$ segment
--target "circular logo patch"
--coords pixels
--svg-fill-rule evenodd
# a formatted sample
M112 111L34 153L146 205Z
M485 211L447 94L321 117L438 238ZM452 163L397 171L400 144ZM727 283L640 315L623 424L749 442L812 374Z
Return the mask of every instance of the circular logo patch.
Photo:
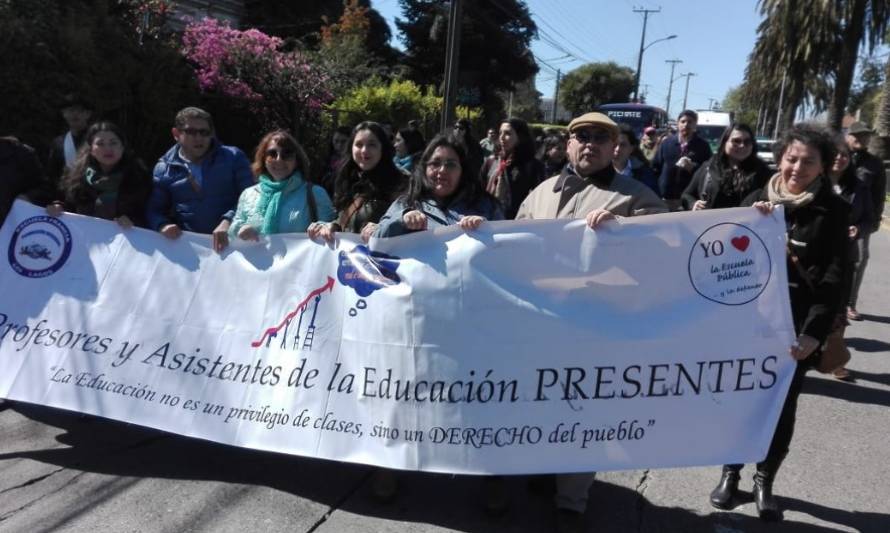
M8 252L8 260L11 267L20 275L30 278L40 278L49 276L58 271L65 263L70 255L72 244L70 232L64 223L55 217L45 216L34 216L20 223L13 232Z
M708 300L727 305L741 305L754 301L763 291L771 278L771 259L766 246L760 237L748 227L734 223L721 223L709 228L696 240L690 253L688 266L690 281L697 292Z

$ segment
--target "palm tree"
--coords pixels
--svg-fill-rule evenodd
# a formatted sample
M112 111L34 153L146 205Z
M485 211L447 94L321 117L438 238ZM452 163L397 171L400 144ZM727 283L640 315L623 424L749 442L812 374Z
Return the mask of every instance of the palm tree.
M791 123L800 104L809 99L817 110L828 107L830 125L839 130L849 96L859 50L863 43L870 52L880 43L887 28L890 14L890 0L759 0L759 11L764 18L758 28L758 36L746 73L746 84L751 83L749 90L757 92L763 101L774 102L783 73L786 79L785 95L781 122L783 126ZM755 81L768 86L760 89L753 85ZM825 80L830 82L833 90L826 90Z

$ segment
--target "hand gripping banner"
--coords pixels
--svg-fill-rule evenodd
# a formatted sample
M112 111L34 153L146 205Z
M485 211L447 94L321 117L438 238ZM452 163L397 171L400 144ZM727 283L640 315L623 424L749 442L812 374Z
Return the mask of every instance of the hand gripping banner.
M473 233L447 228L363 244L355 235L342 234L333 246L310 241L304 235L275 235L254 243L238 242L220 256L211 250L209 236L187 234L174 241L155 233L70 214L55 219L25 202L16 203L0 234L0 348L0 397L78 411L242 447L404 469L473 474L572 472L755 462L765 457L795 366L787 351L794 338L788 299L782 212L764 217L753 209L731 209L619 219L593 232L581 221L489 222Z

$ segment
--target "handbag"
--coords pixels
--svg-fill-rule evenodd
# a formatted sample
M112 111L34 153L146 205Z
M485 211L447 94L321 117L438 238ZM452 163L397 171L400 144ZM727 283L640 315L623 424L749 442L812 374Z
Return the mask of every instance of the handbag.
M833 326L832 330L818 350L817 361L815 367L818 372L825 374L829 374L836 370L845 366L851 359L851 353L847 347L844 339L845 325L843 320L837 320ZM814 286L809 275L803 267L799 264L799 259L789 246L786 245L792 263L796 268L801 277L812 291Z

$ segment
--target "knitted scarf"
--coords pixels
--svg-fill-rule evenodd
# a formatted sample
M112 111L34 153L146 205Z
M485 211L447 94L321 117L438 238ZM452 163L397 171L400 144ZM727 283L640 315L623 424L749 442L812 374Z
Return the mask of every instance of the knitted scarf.
M264 218L262 227L260 233L266 235L278 233L279 225L279 208L283 192L288 185L295 181L299 182L303 180L300 171L295 171L291 176L286 179L279 181L275 181L266 174L261 174L259 180L259 185L260 197L257 204L257 210L262 213Z
M776 173L769 181L767 187L768 198L770 202L776 205L784 205L786 210L790 211L808 204L812 202L821 187L821 177L817 177L803 192L796 194L789 192L781 173Z

